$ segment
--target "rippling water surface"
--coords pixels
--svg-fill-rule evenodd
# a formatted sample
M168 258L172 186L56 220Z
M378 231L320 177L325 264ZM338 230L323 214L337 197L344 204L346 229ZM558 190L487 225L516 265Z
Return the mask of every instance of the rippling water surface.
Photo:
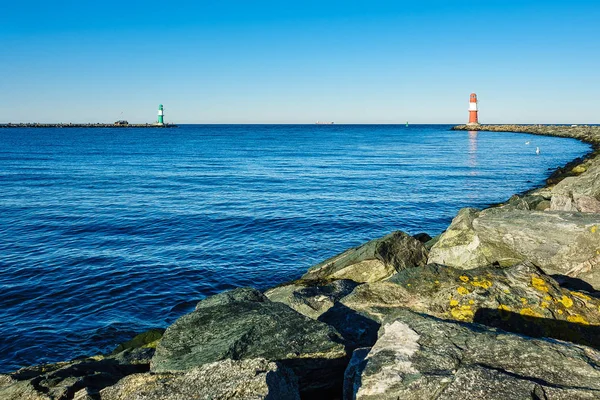
M450 126L207 126L191 125L170 129L0 129L0 372L36 363L58 361L109 350L135 333L156 326L167 326L205 296L239 286L265 288L300 276L309 266L347 248L398 229L414 234L424 231L434 235L442 231L462 206L480 207L507 199L512 194L542 184L551 169L587 152L590 147L573 140L508 133L474 133L449 131ZM540 146L541 156L535 155L535 147Z

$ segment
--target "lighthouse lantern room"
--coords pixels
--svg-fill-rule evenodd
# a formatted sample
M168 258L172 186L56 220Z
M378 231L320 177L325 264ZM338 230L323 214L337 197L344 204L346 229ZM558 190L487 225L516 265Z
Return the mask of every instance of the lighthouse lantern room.
M468 125L479 125L478 116L478 103L477 96L474 92L470 95L469 112L469 120Z

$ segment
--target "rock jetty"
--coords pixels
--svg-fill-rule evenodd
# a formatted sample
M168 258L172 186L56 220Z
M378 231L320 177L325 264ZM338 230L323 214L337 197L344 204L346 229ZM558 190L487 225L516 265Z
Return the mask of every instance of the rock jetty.
M10 123L6 124L0 124L0 128L77 128L174 128L178 126L174 124L164 124L150 123L140 124L100 123L28 123Z
M592 144L593 152L554 172L544 187L513 196L504 203L482 210L462 209L445 232L434 238L423 233L413 236L398 231L346 251L310 268L301 278L261 292L251 288L240 288L208 297L197 304L196 309L165 329L148 331L117 347L113 353L53 364L28 367L0 377L0 399L24 400L291 399L393 400L398 399L600 399L600 129L594 126L491 125L474 127L460 126L455 130L517 132L575 138Z

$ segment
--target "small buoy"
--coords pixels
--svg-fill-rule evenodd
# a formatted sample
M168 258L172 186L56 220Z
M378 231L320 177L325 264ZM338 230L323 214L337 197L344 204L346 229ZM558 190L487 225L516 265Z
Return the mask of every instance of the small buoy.
M540 153L540 151L539 147L536 147L536 154L539 155Z

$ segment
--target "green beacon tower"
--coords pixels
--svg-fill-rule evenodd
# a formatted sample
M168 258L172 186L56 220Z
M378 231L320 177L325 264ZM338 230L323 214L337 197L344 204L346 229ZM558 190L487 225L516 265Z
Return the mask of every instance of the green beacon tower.
M158 125L163 125L164 123L164 109L162 104L160 104L158 110L158 119L157 121Z

